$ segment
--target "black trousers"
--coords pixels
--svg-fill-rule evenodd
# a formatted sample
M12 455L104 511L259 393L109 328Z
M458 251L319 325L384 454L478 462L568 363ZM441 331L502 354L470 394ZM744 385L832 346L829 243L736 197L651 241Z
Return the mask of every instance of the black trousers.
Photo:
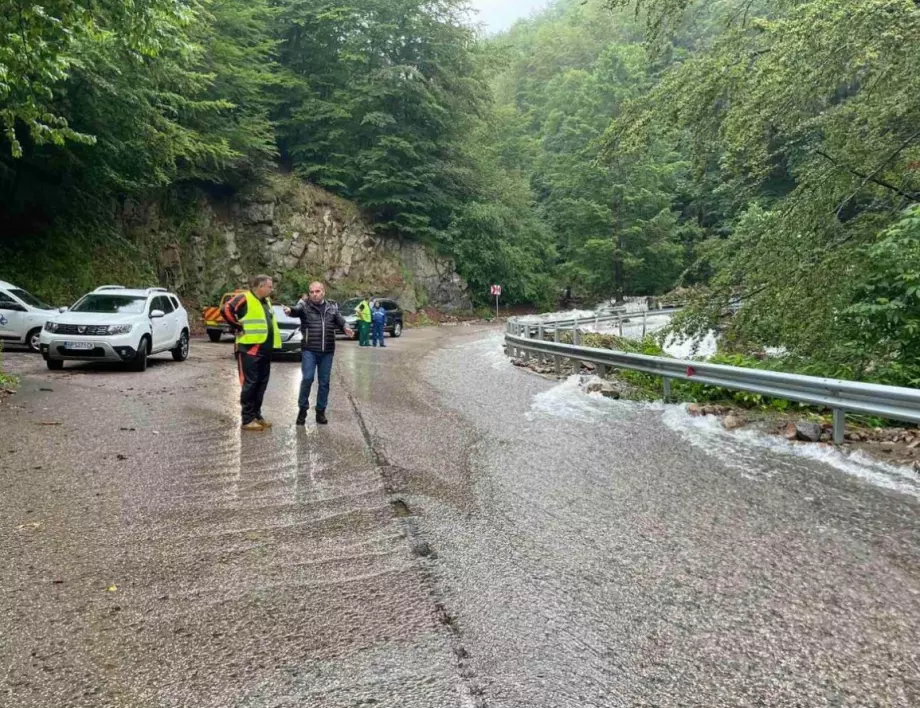
M262 405L265 392L269 381L271 362L271 350L254 354L242 351L237 352L239 375L242 388L240 398L243 425L262 418Z

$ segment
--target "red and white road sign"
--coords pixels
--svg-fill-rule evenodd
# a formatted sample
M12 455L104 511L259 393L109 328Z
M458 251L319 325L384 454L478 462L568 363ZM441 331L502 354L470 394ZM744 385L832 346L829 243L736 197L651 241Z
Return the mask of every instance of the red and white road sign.
M491 285L491 289L490 294L493 296L500 296L501 294L501 289L502 291L501 285Z

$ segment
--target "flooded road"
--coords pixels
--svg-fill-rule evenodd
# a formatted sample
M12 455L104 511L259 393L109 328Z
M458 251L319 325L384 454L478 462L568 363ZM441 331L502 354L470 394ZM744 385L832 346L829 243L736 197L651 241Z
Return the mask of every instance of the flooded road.
M768 443L707 429L675 407L646 406L582 395L571 382L549 381L509 366L494 329L462 327L410 331L383 351L339 344L327 427L294 428L298 363L275 362L264 411L276 426L264 434L238 431L238 387L229 345L196 342L189 362L153 361L145 375L75 366L53 375L36 356L6 353L5 363L24 376L20 392L0 406L0 706L390 706L397 707L768 706L914 706L920 703L920 485L895 471L832 458L812 459Z

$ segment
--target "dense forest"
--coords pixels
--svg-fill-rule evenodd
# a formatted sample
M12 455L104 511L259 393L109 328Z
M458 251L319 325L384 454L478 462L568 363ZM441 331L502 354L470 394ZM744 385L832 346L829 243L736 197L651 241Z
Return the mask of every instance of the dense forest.
M118 243L107 221L112 202L132 194L190 183L237 188L274 169L290 171L358 203L384 232L423 242L452 257L477 294L499 281L514 302L550 305L567 285L583 300L683 290L693 303L677 324L687 333L724 326L726 345L742 350L781 345L802 370L920 384L920 4L910 0L564 0L496 37L482 37L459 0L246 0L55 1L40 5L0 0L0 217L5 225L0 250L5 270L25 274L43 253L76 268ZM732 302L742 306L728 322L724 314Z

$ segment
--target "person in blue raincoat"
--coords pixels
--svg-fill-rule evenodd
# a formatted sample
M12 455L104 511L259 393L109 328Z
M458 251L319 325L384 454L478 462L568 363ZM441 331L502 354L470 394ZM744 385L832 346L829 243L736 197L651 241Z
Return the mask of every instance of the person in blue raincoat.
M384 338L384 330L386 319L386 311L381 305L379 301L374 301L373 307L371 313L372 335L372 343L375 348L378 344L378 338L380 347L385 347Z

